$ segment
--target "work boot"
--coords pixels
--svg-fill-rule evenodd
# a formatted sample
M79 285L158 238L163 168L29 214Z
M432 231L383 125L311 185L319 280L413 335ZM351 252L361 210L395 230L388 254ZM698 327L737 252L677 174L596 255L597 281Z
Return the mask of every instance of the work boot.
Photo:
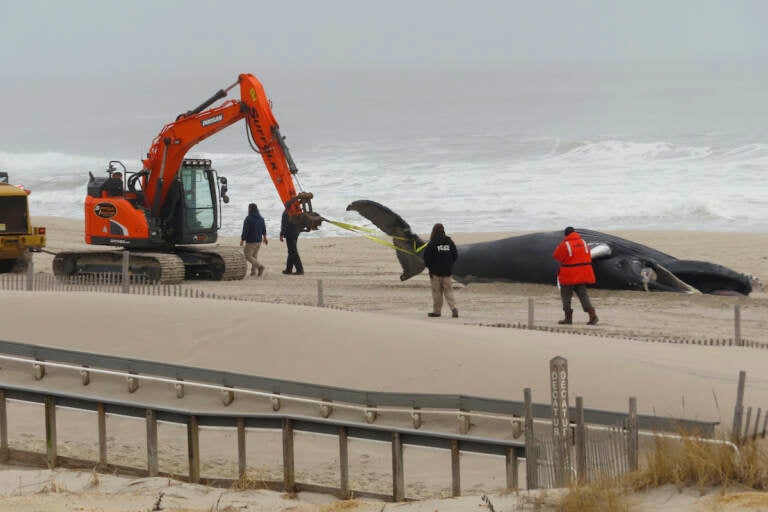
M441 315L441 313L430 312L426 315L428 315L428 317L440 317Z
M260 277L263 275L265 268L265 267L261 266L263 267L258 268L257 276Z
M558 324L565 325L571 325L572 323L573 310L571 309L564 309L564 313L565 315L564 319L558 321Z
M589 315L589 319L587 323L587 325L595 325L598 323L599 319L597 315L596 316L595 308L591 307L593 308L588 308L587 312Z
M453 318L457 318L459 317L458 310L457 308L453 308L452 311L452 316Z

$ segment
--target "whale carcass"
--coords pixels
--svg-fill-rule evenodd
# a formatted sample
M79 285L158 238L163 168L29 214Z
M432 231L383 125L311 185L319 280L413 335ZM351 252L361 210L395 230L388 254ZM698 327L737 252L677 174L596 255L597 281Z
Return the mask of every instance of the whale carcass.
M683 260L635 242L601 232L578 228L576 229L591 249L597 288L610 289L681 292L692 293L749 295L756 278L710 262ZM558 264L552 257L552 253L564 234L560 231L541 232L458 246L459 257L454 266L454 279L461 283L497 281L556 285ZM410 226L397 214L385 206L371 200L357 200L348 205L347 210L356 211L393 238L397 256L403 270L400 279L406 280L422 272L425 267L419 250L426 242L411 231Z

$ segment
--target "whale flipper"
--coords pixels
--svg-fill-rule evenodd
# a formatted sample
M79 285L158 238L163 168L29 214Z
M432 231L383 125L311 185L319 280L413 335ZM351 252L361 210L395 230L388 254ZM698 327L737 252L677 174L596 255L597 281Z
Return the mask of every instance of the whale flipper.
M385 233L393 237L393 244L397 247L396 254L403 270L400 279L404 281L422 272L425 268L422 254L419 249L426 244L420 237L412 232L410 226L397 214L388 208L376 202L368 200L356 200L347 206L346 211L356 211L375 225Z

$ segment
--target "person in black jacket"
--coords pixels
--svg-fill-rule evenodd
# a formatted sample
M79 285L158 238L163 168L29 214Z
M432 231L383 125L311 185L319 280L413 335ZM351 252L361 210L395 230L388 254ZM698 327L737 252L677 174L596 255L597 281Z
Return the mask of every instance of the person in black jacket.
M244 255L246 259L252 266L250 276L256 275L261 276L265 269L264 265L258 262L258 255L261 243L268 244L265 221L259 212L256 203L250 203L248 209L248 214L243 223L240 246L244 246Z
M452 289L452 268L459 255L455 245L451 238L446 235L444 227L441 223L436 223L433 227L429 241L424 250L423 257L430 276L433 302L433 311L428 313L428 317L440 317L443 304L443 295L451 310L453 318L458 318L458 313Z
M281 273L288 275L292 274L299 275L304 275L303 266L298 252L297 245L298 237L302 229L291 221L288 212L288 205L283 213L281 221L280 240L281 242L285 241L288 253L286 263L286 268ZM295 272L292 271L295 267Z

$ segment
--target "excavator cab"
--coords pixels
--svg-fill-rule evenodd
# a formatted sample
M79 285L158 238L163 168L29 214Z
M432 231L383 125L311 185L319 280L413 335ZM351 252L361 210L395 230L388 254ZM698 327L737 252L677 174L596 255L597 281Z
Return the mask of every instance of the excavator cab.
M179 244L214 243L217 239L217 232L220 227L220 200L228 196L220 196L217 186L220 180L215 170L211 168L211 161L206 159L184 159L175 182L169 193L175 196L168 203L168 207L176 210L168 213L171 225L173 242Z

